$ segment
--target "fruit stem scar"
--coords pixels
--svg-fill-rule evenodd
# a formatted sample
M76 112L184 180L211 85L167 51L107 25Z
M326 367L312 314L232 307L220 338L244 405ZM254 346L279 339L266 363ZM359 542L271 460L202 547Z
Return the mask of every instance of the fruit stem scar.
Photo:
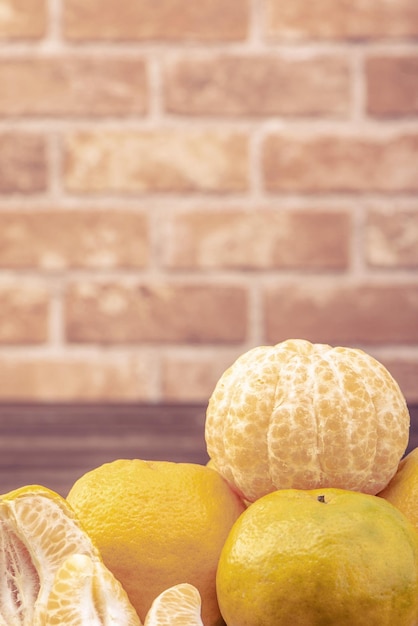
M325 496L323 495L318 495L317 497L317 501L322 503L326 503L325 498Z

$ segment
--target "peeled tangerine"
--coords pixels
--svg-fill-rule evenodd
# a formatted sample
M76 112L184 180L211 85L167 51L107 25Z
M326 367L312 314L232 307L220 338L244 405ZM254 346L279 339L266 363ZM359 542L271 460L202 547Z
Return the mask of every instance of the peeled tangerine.
M21 488L0 497L0 626L140 626L140 621L121 585L104 565L98 551L80 525L70 507L60 495L42 486L33 485Z
M241 355L220 378L209 401L205 429L207 449L213 467L249 502L275 490L289 488L309 489L333 487L376 494L385 487L395 473L408 444L410 417L405 400L396 381L382 364L361 350L313 343L296 338L272 346L259 346Z

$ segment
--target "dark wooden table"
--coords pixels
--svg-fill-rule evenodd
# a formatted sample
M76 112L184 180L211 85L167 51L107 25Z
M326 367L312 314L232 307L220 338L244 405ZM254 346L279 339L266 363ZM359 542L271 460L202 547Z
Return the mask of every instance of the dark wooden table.
M103 463L120 458L133 458L204 463L208 460L204 436L206 404L151 404L49 404L2 403L0 407L0 494L26 484L42 484L65 496L75 480L85 472ZM411 419L411 433L408 451L418 446L418 404L410 407Z

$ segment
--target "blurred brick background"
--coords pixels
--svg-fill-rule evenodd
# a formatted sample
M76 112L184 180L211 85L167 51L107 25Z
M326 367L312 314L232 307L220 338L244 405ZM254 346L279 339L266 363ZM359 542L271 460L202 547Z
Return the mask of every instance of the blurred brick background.
M418 401L418 9L417 0L198 0L0 0L0 400L73 400L206 401L222 371L240 354L255 345L276 343L290 337L365 348L390 368L409 401Z

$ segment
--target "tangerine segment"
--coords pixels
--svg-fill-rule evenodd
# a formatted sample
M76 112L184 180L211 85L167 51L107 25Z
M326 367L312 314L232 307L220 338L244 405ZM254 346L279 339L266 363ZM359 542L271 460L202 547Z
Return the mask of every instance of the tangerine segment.
M383 365L362 350L318 344L296 339L285 341L274 346L260 346L242 354L220 378L208 403L205 428L207 449L214 466L246 500L252 501L276 489L291 488L310 489L318 487L336 487L376 494L386 485L394 474L408 443L410 418L405 400L397 383Z
M2 574L2 579L0 583L0 626L10 626L11 624L32 625L34 618L34 609L40 586L40 578L37 570L33 563L29 552L26 546L16 533L14 523L9 517L9 511L7 506L4 502L0 502L0 570Z
M86 533L79 524L71 508L63 498L49 489L36 485L31 485L13 491L0 497L0 562L3 574L0 584L0 616L8 626L14 625L25 626L43 626L45 617L45 606L57 569L67 557L76 552L90 555L98 558L99 554Z
M126 594L122 587L101 561L82 554L73 554L64 561L58 570L47 602L44 626L108 626L140 626L141 623Z
M169 588L161 593L153 602L144 622L144 626L203 626L201 615L201 597L199 592L195 586L188 583L181 583Z

